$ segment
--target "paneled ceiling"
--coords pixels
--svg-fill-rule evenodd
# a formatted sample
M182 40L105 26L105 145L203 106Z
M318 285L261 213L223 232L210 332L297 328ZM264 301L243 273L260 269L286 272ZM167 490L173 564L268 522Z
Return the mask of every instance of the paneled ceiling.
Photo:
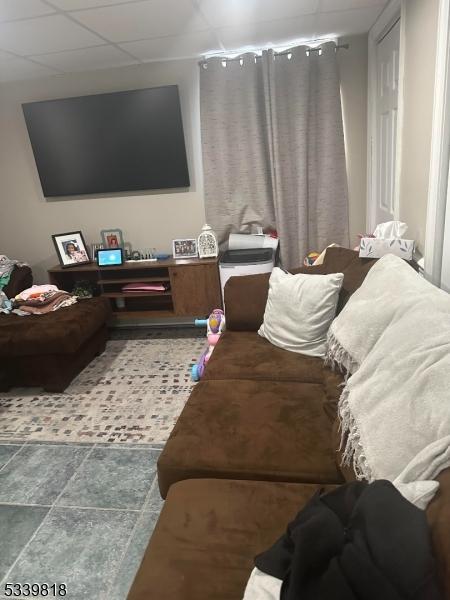
M63 72L76 72L136 64L151 61L198 57L213 52L235 52L250 47L282 46L298 41L320 39L365 32L369 30L386 4L386 0L0 0L0 82L46 76Z

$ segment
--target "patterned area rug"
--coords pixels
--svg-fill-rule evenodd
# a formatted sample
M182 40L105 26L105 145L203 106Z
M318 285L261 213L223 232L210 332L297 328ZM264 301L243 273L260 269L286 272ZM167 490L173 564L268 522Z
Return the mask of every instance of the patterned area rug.
M51 394L35 389L13 389L8 393L0 394L0 442L26 441L113 443L162 444L166 441L194 385L190 379L190 367L199 357L206 344L205 333L202 329L114 330L105 352L91 363L72 383L63 394Z

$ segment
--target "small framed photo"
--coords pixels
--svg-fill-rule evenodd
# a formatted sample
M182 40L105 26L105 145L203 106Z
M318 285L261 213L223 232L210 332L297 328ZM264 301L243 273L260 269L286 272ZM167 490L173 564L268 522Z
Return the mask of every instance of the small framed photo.
M103 243L95 243L91 244L91 257L92 261L95 261L97 257L97 254L98 250L103 249L104 249L104 247Z
M173 241L173 258L190 258L197 257L197 239L177 239Z
M61 267L70 267L88 263L91 262L87 251L85 242L81 231L77 231L75 232L71 232L52 235L52 237Z
M103 244L105 248L123 248L124 244L122 230L117 228L118 229L106 229L101 231L101 235Z

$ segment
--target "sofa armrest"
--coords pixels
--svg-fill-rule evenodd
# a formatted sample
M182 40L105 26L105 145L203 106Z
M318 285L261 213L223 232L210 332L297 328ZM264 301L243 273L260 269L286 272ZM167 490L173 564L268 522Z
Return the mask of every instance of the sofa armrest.
M264 315L268 294L270 273L231 277L226 283L224 291L224 300L226 316L226 323L227 329L237 331L257 331L263 322ZM324 274L324 265L318 266L304 267L291 271L293 273Z
M13 298L17 295L22 291L32 286L33 280L31 268L27 266L23 266L19 267L15 266L11 274L10 280L8 284L2 290L8 298Z
M447 468L438 475L439 488L436 494L426 509L426 515L431 533L431 537L436 563L438 577L442 588L442 597L447 599L450 598L450 536L448 535L450 524L450 468Z

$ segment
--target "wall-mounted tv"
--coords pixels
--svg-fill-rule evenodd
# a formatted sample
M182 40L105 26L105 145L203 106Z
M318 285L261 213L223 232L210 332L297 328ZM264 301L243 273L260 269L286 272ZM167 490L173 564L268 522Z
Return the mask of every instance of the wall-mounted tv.
M190 185L178 89L177 85L28 103L22 107L44 195L50 197L186 187Z

